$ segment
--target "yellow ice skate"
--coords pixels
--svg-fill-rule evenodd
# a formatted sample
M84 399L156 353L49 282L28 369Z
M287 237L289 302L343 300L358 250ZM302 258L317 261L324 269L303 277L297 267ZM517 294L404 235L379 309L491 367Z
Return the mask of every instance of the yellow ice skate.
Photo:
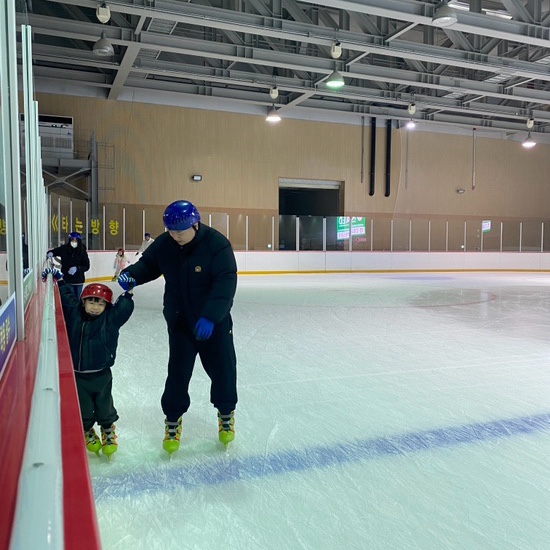
M170 422L165 419L165 436L163 442L163 449L169 453L169 458L171 459L173 453L179 450L180 445L180 441L182 430L182 417L180 417L177 422Z
M110 462L112 460L112 456L118 449L117 436L115 431L116 427L113 423L110 428L104 429L106 428L101 427L102 441L102 450L103 454L107 456Z
M88 451L94 453L98 456L102 446L101 442L93 427L84 433L85 437L85 441L86 447Z
M234 420L235 411L233 411L227 415L222 415L218 410L219 439L219 441L227 448L230 442L234 441L235 435L235 418Z

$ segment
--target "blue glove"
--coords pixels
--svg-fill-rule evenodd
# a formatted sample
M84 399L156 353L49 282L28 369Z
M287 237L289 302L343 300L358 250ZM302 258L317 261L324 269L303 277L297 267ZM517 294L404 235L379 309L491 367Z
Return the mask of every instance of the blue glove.
M30 269L28 268L24 268L23 271L23 276L25 277L30 271Z
M63 275L58 269L54 268L46 268L42 273L42 281L45 282L47 278L48 274L52 274L53 280L58 281L63 278Z
M47 258L49 259L53 258L53 254L51 251L47 253Z
M197 340L206 340L210 338L212 334L214 327L214 323L203 317L201 317L196 324L194 332Z
M117 282L121 286L123 290L128 291L132 289L136 286L137 282L129 273L122 273L118 278Z
M74 266L70 268L69 267L68 274L70 275L74 275L76 273L77 269L77 268L78 267Z

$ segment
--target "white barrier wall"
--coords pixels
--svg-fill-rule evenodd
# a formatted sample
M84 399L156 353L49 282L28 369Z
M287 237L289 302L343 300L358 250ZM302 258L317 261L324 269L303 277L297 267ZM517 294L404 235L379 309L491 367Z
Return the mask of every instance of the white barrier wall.
M499 270L508 271L513 270L540 271L550 270L550 253L512 252L379 252L305 252L281 251L251 252L235 251L239 273L254 272L282 272L387 271L426 271ZM98 279L110 279L114 273L113 263L117 251L89 252L91 268L87 275L87 280ZM128 257L133 261L138 258L132 255Z
M550 271L550 253L520 252L359 252L347 252L343 251L333 252L257 251L251 252L235 251L239 273L255 272L283 273L291 272L416 271L444 271L497 270ZM114 274L114 262L116 251L89 251L91 268L86 275L86 281L99 280L110 280ZM7 274L5 268L5 254L0 254L0 283L7 284ZM132 263L138 259L132 251L128 256Z

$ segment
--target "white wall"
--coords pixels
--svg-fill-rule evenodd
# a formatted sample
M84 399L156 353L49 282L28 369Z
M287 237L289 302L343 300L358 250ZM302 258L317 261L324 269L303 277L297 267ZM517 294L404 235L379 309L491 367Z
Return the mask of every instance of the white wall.
M527 271L550 270L550 253L512 252L348 252L343 251L333 252L301 252L285 251L247 252L235 251L239 272L319 272L342 271L398 271L495 270L523 270ZM116 250L104 252L89 252L91 268L87 275L87 280L110 279L114 273L113 264ZM129 259L134 260L133 254Z

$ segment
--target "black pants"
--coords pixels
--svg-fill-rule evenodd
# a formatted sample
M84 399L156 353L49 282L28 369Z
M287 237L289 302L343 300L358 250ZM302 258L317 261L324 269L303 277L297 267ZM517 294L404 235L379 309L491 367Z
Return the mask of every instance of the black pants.
M109 428L119 417L115 408L112 396L112 373L110 368L93 373L85 373L75 372L76 383L84 431L88 431L96 422L105 428Z
M76 297L80 299L81 294L83 290L83 285L82 283L80 284L68 284L69 287L76 296Z
M180 321L175 327L168 329L169 341L169 354L168 373L161 402L163 411L169 421L175 421L187 411L190 405L190 400L188 389L197 353L204 368L211 381L210 396L211 403L223 414L227 414L234 410L237 402L236 373L236 356L233 340L231 316L229 316L216 326L210 340L198 341L184 322Z

